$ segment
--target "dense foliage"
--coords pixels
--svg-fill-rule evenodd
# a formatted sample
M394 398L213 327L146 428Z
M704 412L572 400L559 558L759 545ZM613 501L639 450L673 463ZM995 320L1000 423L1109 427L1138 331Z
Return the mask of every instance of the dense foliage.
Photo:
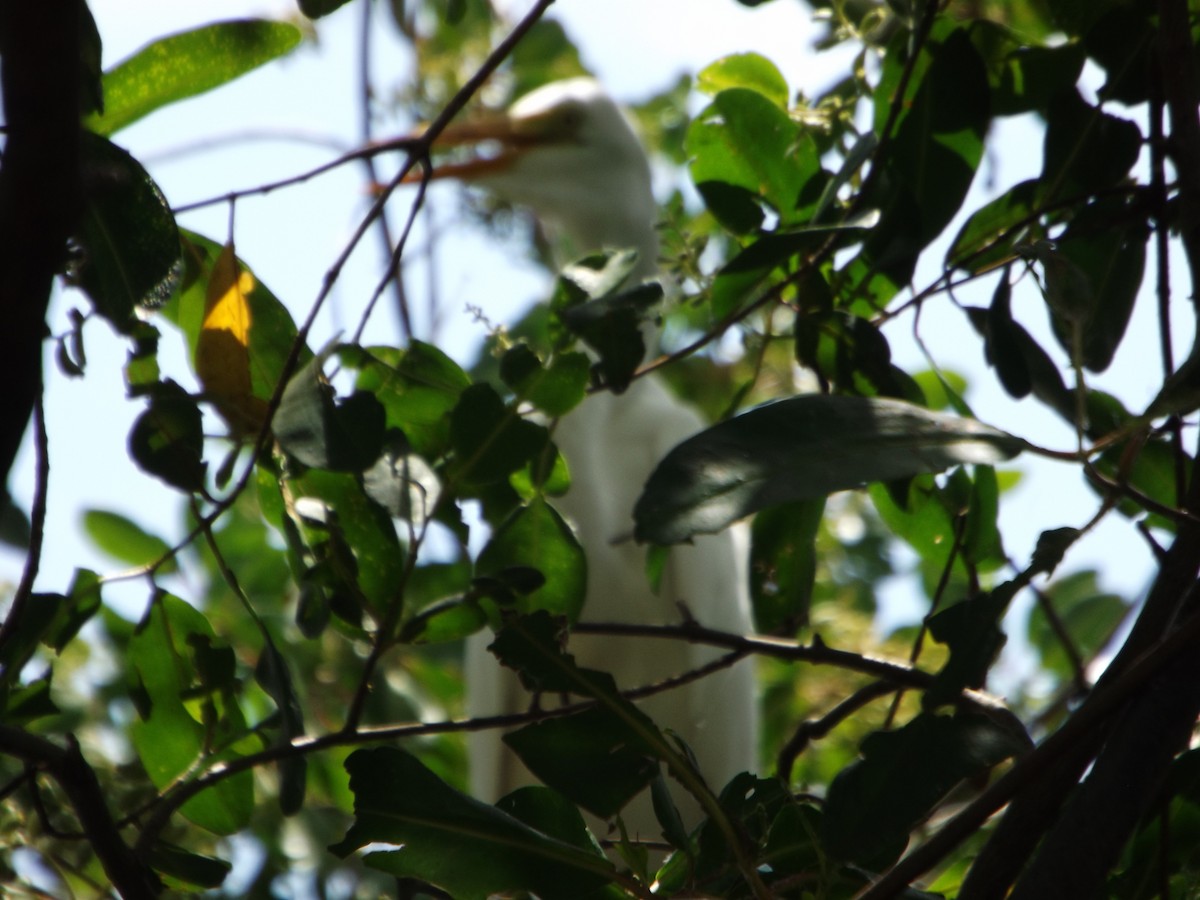
M497 333L489 357L471 372L411 333L400 346L309 342L311 327L349 255L389 203L419 209L422 193L384 186L311 302L275 296L234 249L236 235L186 231L144 164L114 142L127 125L292 52L304 39L295 23L243 20L165 37L128 60L101 68L101 36L83 1L9 5L0 21L7 133L0 175L0 284L11 319L1 434L6 471L31 408L39 481L25 540L29 561L0 626L0 827L7 890L82 896L212 890L215 895L649 897L1185 897L1199 890L1200 758L1189 747L1200 706L1199 487L1189 417L1200 404L1196 356L1172 330L1172 311L1200 295L1200 14L1185 0L813 1L829 25L824 46L855 48L851 67L823 96L801 96L763 55L730 56L635 110L652 153L690 178L703 205L675 195L663 207L663 263L683 296L626 283L630 260L618 251L566 269L536 314ZM630 528L648 547L648 578L671 545L752 516L752 591L760 637L714 633L686 624L660 632L758 658L765 720L760 770L711 787L693 774L687 753L600 674L576 668L560 641L579 613L586 553L552 509L569 484L548 425L597 390L619 389L647 371L630 351L640 317L665 317L668 353L652 365L716 423L667 456L631 512ZM49 323L48 355L67 376L88 377L84 335L107 327L128 338L127 400L143 409L127 441L132 465L179 491L185 524L174 544L109 511L88 512L88 534L131 570L107 577L82 568L56 589L35 591L49 467L35 358L52 275L77 297L68 321ZM413 81L384 90L404 115L434 123L421 139L364 145L320 170L245 192L284 191L331 168L400 155L413 171L490 76L493 99L583 71L576 49L541 1L521 22L503 21L484 0L393 3L374 22L400 31L420 61ZM498 629L494 652L544 690L570 695L579 705L503 723L545 784L488 806L466 795L464 730L500 725L461 718L461 641L484 627ZM962 377L939 367L936 334L925 372L893 365L888 345L935 305L966 317L1002 390L1066 422L1073 441L987 426L988 408L969 409ZM1054 458L1095 489L1094 515L1076 522L1047 507L1029 558L1008 555L997 519L1014 466L1033 455ZM1142 605L1104 592L1071 550L1102 519L1120 517L1156 554L1158 574ZM1040 173L977 204L971 194L1004 117L1035 119L1043 135ZM920 624L877 640L872 624L896 545L918 560L912 587L928 605ZM655 791L664 833L651 852L614 831L588 830L581 810L610 819L641 790ZM1147 407L1093 386L1122 352L1162 371L1161 390ZM1027 629L1027 678L1002 701L986 691L1008 628ZM148 602L136 622L106 604L106 585L118 579L145 583ZM574 747L617 747L652 762L637 781ZM694 794L707 819L688 834L670 808L664 778ZM1158 348L1124 344L1132 316L1158 322ZM186 339L191 370L172 370L158 342L166 333ZM313 19L369 0L301 0ZM1024 597L1035 599L1028 622L1005 616ZM469 531L487 527L491 538L473 554ZM985 285L986 305L963 301L972 284ZM689 90L706 105L685 121Z

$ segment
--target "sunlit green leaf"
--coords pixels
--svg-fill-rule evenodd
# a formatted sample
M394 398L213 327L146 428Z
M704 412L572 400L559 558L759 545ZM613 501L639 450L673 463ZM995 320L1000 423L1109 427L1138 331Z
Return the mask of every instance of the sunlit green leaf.
M302 39L299 29L288 23L257 19L247 19L215 23L160 39L148 45L107 72L103 77L104 111L102 115L92 114L86 125L98 134L109 135L163 106L212 90L294 49Z
M132 567L147 566L166 556L171 546L161 538L146 531L126 516L106 510L90 509L83 512L82 524L90 539L103 551L114 558ZM175 571L177 567L173 559L168 559L158 570L164 573Z
M711 96L732 88L744 88L757 91L780 107L786 110L789 100L788 87L786 81L774 63L760 54L748 52L725 56L703 69L696 75L696 88Z
M254 277L254 288L244 295L252 318L248 345L251 385L254 398L264 402L272 398L297 335L297 329L289 311L260 280ZM208 288L214 265L222 250L221 245L193 232L184 232L184 274L180 293L162 308L161 313L182 332L186 340L190 358L194 360L204 320ZM301 347L298 358L299 365L305 365L313 356L307 347ZM244 261L237 259L238 266L245 271L251 271Z
M820 188L803 193L820 170L817 149L810 136L800 131L784 110L758 91L735 87L720 92L690 126L686 145L692 157L691 176L715 216L740 233L758 227L752 208L757 198L770 206L783 226L805 222L820 195Z
M449 440L450 418L447 414L454 409L461 393L471 385L471 378L439 348L420 341L414 341L405 349L378 347L362 348L344 345L336 349L339 361L357 370L356 388L374 393L386 410L388 427L401 430L416 452L432 459L445 450Z
M193 662L192 641L198 639L211 644L216 639L211 627L202 614L178 598L161 592L130 642L127 662L144 700L139 721L131 728L134 746L153 783L161 789L208 758L212 761L230 755L228 740L244 735L245 724L238 707L227 698L207 695L200 700L203 718L216 712L218 705L223 714L207 727L190 710L186 701L199 682ZM185 803L180 812L194 823L217 834L230 834L245 826L254 808L254 773L248 770L222 780ZM213 727L223 733L224 753L215 753Z
M476 569L480 575L491 575L517 564L534 567L543 575L545 582L542 587L521 600L520 609L525 612L540 608L574 620L582 609L587 580L587 567L584 553L571 529L558 513L543 500L535 500L508 518L496 531L478 558Z

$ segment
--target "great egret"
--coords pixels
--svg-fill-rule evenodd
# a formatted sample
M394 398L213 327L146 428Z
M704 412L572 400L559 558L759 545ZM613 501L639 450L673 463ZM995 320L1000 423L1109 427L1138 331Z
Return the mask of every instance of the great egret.
M589 561L584 621L656 624L677 623L687 614L706 626L744 634L752 630L743 543L730 533L699 538L693 545L673 548L658 595L647 586L644 551L630 540L633 505L653 467L674 445L705 427L699 415L671 394L656 376L638 379L621 397L605 392L592 395L560 422L553 434L572 472L572 488L555 506L573 523ZM441 135L441 144L488 143L493 154L435 168L435 177L451 177L476 184L513 203L528 206L571 255L606 248L634 248L639 252L638 278L655 272L658 246L655 224L657 215L647 157L623 112L594 80L579 78L548 84L519 99L506 114L453 126ZM643 709L660 724L678 733L694 751L702 773L717 791L736 773L756 768L757 710L752 660L731 668L642 702ZM720 655L720 651L676 641L573 635L569 648L581 665L612 672L621 688L632 688L695 669ZM483 634L469 644L466 664L467 708L472 716L524 711L530 707L530 694L484 650L491 637ZM493 730L469 735L471 784L474 795L490 801L533 779ZM648 803L636 804L623 817L632 834L651 839L658 831Z

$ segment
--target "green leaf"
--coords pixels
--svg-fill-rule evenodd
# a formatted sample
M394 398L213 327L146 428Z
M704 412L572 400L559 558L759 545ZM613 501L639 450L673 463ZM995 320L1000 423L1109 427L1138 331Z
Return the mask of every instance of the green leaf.
M959 463L996 463L1016 455L1024 445L1019 439L978 422L929 410L896 400L808 394L769 404L709 428L679 445L656 467L634 509L636 539L661 544L677 543L699 533L712 533L759 509L926 472L937 472Z
M216 696L202 688L193 647L198 644L211 647L216 641L215 634L203 615L184 601L165 593L159 593L128 645L127 660L141 696L140 719L131 729L134 746L153 784L161 790L205 761L214 763L237 755L229 744L246 733L246 725L239 709L230 696ZM197 825L217 834L229 835L246 826L254 810L254 772L245 771L222 780L186 802L180 809L184 816ZM202 724L189 710L189 704L199 704L202 719L217 718ZM224 749L214 753L214 738Z
M350 1L348 0L299 0L300 11L306 16L313 19L319 18L329 14L335 11Z
M865 318L835 310L824 313L817 312L798 318L795 327L795 354L798 362L815 373L820 378L846 392L857 394L898 396L904 388L894 377L889 344L880 329ZM821 285L821 279L813 278L807 284Z
M463 900L483 900L493 894L528 891L550 900L580 898L608 883L613 868L603 855L544 835L506 813L454 791L408 753L392 747L356 751L345 761L355 799L355 821L343 839L329 848L342 858L372 842L399 845L400 850L367 853L365 863L395 875L420 878Z
M135 309L139 306L157 308L170 297L179 281L180 267L179 233L171 209L156 183L136 159L104 138L83 131L80 149L85 205L77 236L83 255L76 277L98 312L120 332L131 333L136 329Z
M501 361L500 372L502 380L521 398L532 403L549 417L561 417L579 404L585 396L592 364L584 353L570 352L556 355L545 367L528 345L523 343L516 345L506 352Z
M1030 180L1019 183L1000 196L976 210L963 225L946 253L946 264L974 274L987 270L1013 256L1017 245L1030 239L1030 227L1036 227L1035 213L1042 203L1043 186L1040 181Z
M970 483L970 493L962 542L962 551L965 558L979 571L992 571L1005 563L1006 559L1002 544L1002 538L998 525L999 501L1000 488L994 467L986 466L974 466Z
M391 519L383 508L368 498L357 478L352 474L319 469L311 469L291 481L291 494L305 514L304 528L310 546L327 567L330 586L356 609L365 600L370 610L377 616L399 599L406 557ZM353 623L358 616L348 614L344 618Z
M385 439L382 453L372 466L363 473L363 488L367 496L384 507L392 517L409 522L417 531L422 530L436 509L441 493L441 484L436 472L423 458L410 452L407 441L400 431L392 431Z
M1100 201L1082 212L1050 249L1038 255L1044 266L1046 299L1051 308L1055 334L1064 349L1073 355L1072 315L1082 322L1082 364L1094 372L1102 372L1109 366L1126 332L1145 270L1146 244L1150 232L1144 226L1112 227L1113 219L1124 218L1129 212L1126 204ZM1083 296L1084 309L1061 308L1061 302L1054 302L1057 284L1065 269L1068 286L1076 276L1082 280L1078 290Z
M573 657L562 649L559 621L542 611L510 621L498 633L490 649L506 667L517 670L525 687L531 691L571 694L598 700L598 707L569 717L534 723L504 737L537 778L603 818L614 814L649 783L657 771L656 760L681 760L653 721L618 692L615 681L608 673L577 667Z
M821 814L818 808L809 804L787 804L772 821L764 849L764 857L773 871L782 877L800 876L804 873L822 871L828 867L828 861L820 845Z
M1083 570L1057 580L1044 589L1045 600L1052 608L1062 626L1071 645L1071 651L1064 647L1059 633L1051 624L1040 602L1030 613L1027 626L1029 642L1039 655L1042 666L1064 679L1075 677L1075 671L1072 656L1086 664L1110 641L1131 609L1120 596L1100 590L1096 572Z
M478 601L454 599L446 602L433 604L423 609L406 622L398 638L401 643L427 644L461 640L479 631L489 620Z
M148 566L167 555L171 546L161 538L148 532L127 517L111 511L90 509L83 512L82 523L85 531L97 547L113 558L132 567ZM173 559L169 559L157 570L164 574L176 571L177 565Z
M995 368L1003 386L1013 396L1024 396L1021 392L1027 387L1035 397L1070 423L1074 424L1076 417L1076 398L1074 393L1065 383L1059 367L1049 355L1020 324L1010 317L1006 319L994 304L988 311L972 307L963 307L973 326L985 339L985 359Z
M305 734L303 709L295 690L287 662L268 635L255 671L255 679L274 701L277 709L279 729L276 744L282 746ZM291 754L280 759L277 765L280 783L279 792L281 813L285 816L293 815L302 808L306 790L307 758L302 754Z
M249 19L216 23L163 38L148 45L106 73L103 78L104 114L90 116L84 124L97 134L110 135L159 108L214 89L294 49L300 42L302 35L299 29L288 23L257 19Z
M1007 639L999 625L1015 590L1011 582L998 587L993 591L980 593L939 612L928 621L932 638L950 649L950 657L923 698L923 705L930 710L955 701L965 688L982 688L989 670Z
M1075 196L1111 186L1123 180L1141 152L1142 137L1138 126L1131 121L1110 114L1085 102L1076 90L1056 96L1047 111L1044 150L1044 163L1041 179L1052 197Z
M995 22L975 19L970 25L970 37L987 65L993 112L997 116L1015 115L1044 109L1056 95L1074 88L1079 78L1087 54L1081 42L1064 42L1056 46L1040 46L1030 43L1026 37Z
M477 560L476 571L480 576L491 576L517 565L533 567L546 579L539 589L521 598L518 607L521 612L543 609L574 621L583 607L587 581L587 564L583 550L571 529L556 510L541 499L535 499L511 515L495 532Z
M1154 97L1151 74L1160 63L1161 47L1155 32L1156 21L1150 8L1124 4L1114 4L1085 34L1081 49L1086 51L1088 58L1103 67L1108 78L1097 94L1104 101L1115 101L1128 107L1135 107Z
M506 795L495 804L496 808L540 832L554 837L588 852L599 853L601 848L589 830L579 810L556 791L541 786L533 785L520 788Z
M32 525L27 514L14 501L6 492L0 498L0 543L19 550L27 550L32 536Z
M149 392L149 406L136 420L129 437L129 454L142 470L183 491L191 493L203 490L208 464L203 460L204 442L202 415L195 401L175 381L157 383Z
M287 309L251 271L242 260L237 259L237 268L253 278L253 288L243 296L251 316L248 346L252 395L265 403L270 400L282 375L285 364L297 335L295 323ZM222 251L222 246L196 233L184 231L183 242L185 270L181 292L161 309L161 313L183 333L193 365L205 315L208 286L214 264ZM308 347L301 347L298 364L303 365L313 357Z
M941 571L950 563L952 555L956 552L955 529L955 517L961 512L930 475L919 475L905 483L891 484L873 483L868 490L873 504L883 522L894 535L907 542L930 568Z
M39 644L48 638L52 630L61 621L60 612L67 601L61 593L32 593L28 602L19 608L20 617L9 625L9 637L0 648L0 689L19 684L21 672L32 657Z
M101 608L102 602L100 577L95 572L88 569L79 568L75 570L69 591L57 610L49 632L45 635L44 640L57 653L61 653L76 636L81 628Z
M0 718L8 726L23 726L40 718L59 714L61 710L53 702L51 684L53 670L49 670L45 676L26 683L21 683L13 689L6 691L0 690L0 695L5 701L0 712Z
M1028 749L1031 744L980 715L966 714L949 717L923 713L896 731L872 733L861 744L862 759L845 768L830 785L824 809L822 837L826 848L832 856L879 870L887 868L904 850L911 830L931 813L948 792L964 779L981 775L999 763Z
M151 847L147 855L147 861L158 873L180 883L175 887L191 886L212 889L218 888L232 869L232 863L214 857L197 854L179 847L159 841Z
M330 350L323 350L293 376L286 387L272 424L275 437L283 450L307 466L335 471L359 472L371 466L379 457L382 451L386 415L383 407L371 392L357 391L335 404L332 388L325 379L322 369Z
M638 741L610 709L596 707L573 715L532 723L503 736L505 743L516 752L528 769L547 785L561 792L571 800L601 818L609 818L616 814L634 797L647 787L659 770L652 751Z
M413 341L406 350L384 347L365 348L341 345L336 352L341 363L358 371L355 387L373 393L385 408L388 428L402 431L414 450L429 460L445 452L449 444L450 416L462 392L472 384L470 377L441 350L427 343Z
M906 279L918 251L934 239L959 211L983 154L983 144L990 118L989 95L986 70L967 33L942 21L935 28L935 39L926 44L909 86L902 113L897 121L886 163L887 179L879 180L880 191L890 191L896 200L883 195L870 199L884 210L883 219L867 241L867 254L886 270ZM875 94L876 127L879 131L899 97L893 97L892 78L898 82L906 61L894 43L888 55L880 85Z
M663 287L654 281L626 288L626 283L636 264L637 257L634 251L612 251L583 257L561 271L550 306L560 324L572 335L581 339L600 356L596 369L605 384L616 393L624 391L646 352L642 324L647 311L662 299Z
M462 392L450 418L450 439L457 455L454 472L470 486L479 486L507 479L510 474L536 461L548 444L548 433L545 427L523 419L507 407L493 388L486 384L475 384Z
M784 110L788 108L789 92L786 80L773 62L758 53L748 52L722 57L699 72L696 77L696 88L706 94L712 96L730 88L744 88L756 91Z
M777 105L757 90L735 88L721 91L691 124L685 144L691 157L690 174L710 210L730 229L742 234L757 228L762 216L753 209L759 201L767 203L778 216L781 227L807 222L819 197L820 189L806 189L820 171L819 155L814 141Z
M790 632L807 623L817 567L815 542L825 508L825 497L764 509L752 522L751 571L750 584L756 630L774 635L782 630Z

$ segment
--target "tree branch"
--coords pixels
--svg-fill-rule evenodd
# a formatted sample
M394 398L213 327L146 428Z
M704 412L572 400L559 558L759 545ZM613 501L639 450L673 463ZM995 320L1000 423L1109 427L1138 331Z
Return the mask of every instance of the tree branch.
M111 883L125 900L158 897L163 887L157 876L124 841L106 803L104 791L73 736L68 736L68 746L64 748L42 737L15 727L0 725L0 752L15 757L45 772L60 785L79 819L80 825Z

